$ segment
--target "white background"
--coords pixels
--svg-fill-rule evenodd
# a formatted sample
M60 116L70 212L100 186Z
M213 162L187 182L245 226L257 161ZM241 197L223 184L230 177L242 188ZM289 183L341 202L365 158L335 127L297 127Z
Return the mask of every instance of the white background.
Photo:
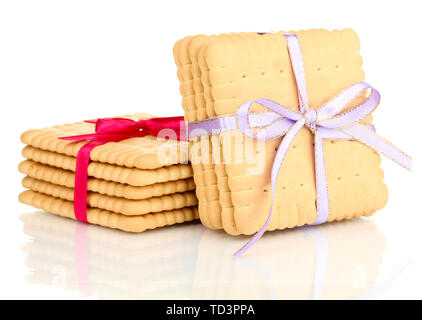
M33 208L19 204L17 199L22 175L17 171L22 145L18 137L24 130L69 122L141 111L161 115L182 115L181 101L172 53L172 45L185 35L246 31L292 30L324 27L328 29L353 28L360 37L366 80L381 92L382 101L374 116L378 132L415 158L414 169L411 173L385 159L382 164L390 198L387 207L376 214L365 223L375 226L385 243L385 248L377 253L383 258L377 264L377 282L381 283L368 296L350 295L351 298L421 298L421 208L420 201L422 193L419 160L421 156L422 76L421 23L419 1L298 1L160 1L57 1L40 1L0 0L0 126L2 142L1 156L0 293L0 298L99 298L101 294L82 294L80 290L63 289L55 283L31 284L27 277L40 271L29 266L27 249L32 240L24 232L21 214L35 212ZM184 293L179 295L177 284L173 298L205 298L201 290L212 293L218 280L211 276L205 281L200 275L207 255L205 251L188 258L193 267L185 283ZM196 225L201 231L199 251L202 246L211 252L217 248L234 245L232 252L245 239L235 240L220 233L212 234ZM357 245L369 248L375 240L361 233L359 227L352 226ZM272 264L266 260L270 253L264 249L247 256L255 265ZM341 297L347 283L356 281L340 277L330 285L340 293L331 297ZM289 236L279 232L263 239L273 246ZM283 289L283 277L273 281L279 297L289 297L287 289ZM343 242L343 225L335 224L335 242ZM243 282L230 283L230 279L224 279L224 286L242 288ZM315 283L308 283L306 272L300 285L315 287ZM151 279L150 286L162 284L158 275ZM294 233L289 250L305 250L295 246ZM158 288L154 295L144 293L141 297L161 297ZM340 255L329 259L342 259L349 254L346 249ZM223 296L216 292L211 298L238 297L242 295ZM352 260L357 270L366 261ZM292 264L292 257L288 255L280 260ZM230 264L231 256L228 252L222 259ZM265 290L256 297L270 298ZM254 279L252 267L249 276L241 279ZM102 281L108 284L107 273Z

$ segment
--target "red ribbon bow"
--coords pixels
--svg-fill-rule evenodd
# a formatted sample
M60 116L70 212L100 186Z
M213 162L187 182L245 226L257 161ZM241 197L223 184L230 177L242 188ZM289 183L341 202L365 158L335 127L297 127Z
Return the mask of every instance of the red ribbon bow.
M59 139L75 141L88 141L78 152L76 160L74 195L74 208L75 218L80 221L87 222L87 216L86 212L87 202L87 190L88 168L91 151L96 147L109 142L116 142L135 137L142 137L148 135L158 136L178 140L186 141L186 128L183 115L178 117L171 117L153 118L136 121L124 118L107 118L85 121L91 123L95 123L95 133L63 137L59 137Z

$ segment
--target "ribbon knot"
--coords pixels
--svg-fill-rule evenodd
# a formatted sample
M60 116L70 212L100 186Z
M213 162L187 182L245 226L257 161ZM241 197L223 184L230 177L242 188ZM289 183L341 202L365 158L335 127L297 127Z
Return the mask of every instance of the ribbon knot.
M277 150L271 170L271 208L264 226L234 255L238 256L243 253L261 237L268 227L271 219L275 195L276 182L285 157L292 142L303 127L308 127L314 135L316 195L316 205L317 217L313 224L321 224L328 220L330 208L323 145L323 140L356 140L377 152L381 153L406 168L410 170L412 162L411 158L387 141L376 134L373 126L362 124L361 121L368 117L377 107L380 99L379 92L368 84L363 82L354 84L343 90L321 106L316 111L309 106L305 77L303 60L299 42L296 35L285 34L292 66L295 77L298 95L299 110L293 109L266 98L261 98L243 103L235 114L189 123L189 139L206 134L222 133L229 130L240 130L244 135L265 141L283 137ZM268 112L251 112L251 107L255 102L267 108ZM356 105L357 97L363 98L361 102Z
M317 118L317 112L314 110L310 108L304 113L305 122L306 120L305 125L314 133L316 128L317 122L316 124Z
M145 120L134 121L134 120L123 118L104 118L95 120L95 133L101 133L105 134L110 133L135 133L143 128L147 128ZM91 121L86 121L89 122Z
M164 136L179 140L186 140L186 129L184 123L183 117L164 117L160 118L141 119L137 121L126 118L102 118L94 120L88 120L84 122L95 123L95 133L85 134L66 137L62 137L59 139L75 141L96 141L115 142L135 137L142 137L147 135L160 136L160 132Z

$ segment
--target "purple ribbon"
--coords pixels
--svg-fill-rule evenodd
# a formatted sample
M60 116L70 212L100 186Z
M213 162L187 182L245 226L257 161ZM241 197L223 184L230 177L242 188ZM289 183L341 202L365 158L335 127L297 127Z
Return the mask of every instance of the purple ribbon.
M270 212L264 225L243 247L236 252L235 256L241 255L261 237L268 227L272 216L275 189L278 176L289 147L296 136L303 127L309 128L314 135L317 219L313 224L320 224L326 222L329 216L329 199L323 148L323 140L357 140L373 150L380 153L396 162L407 169L411 169L412 159L389 142L376 134L373 126L359 123L368 116L377 108L380 98L379 92L368 84L363 82L354 84L346 88L320 107L317 111L309 107L302 54L297 36L293 34L285 34L290 58L296 81L299 100L299 112L269 99L263 98L246 102L239 107L237 113L189 123L188 129L189 139L204 135L218 134L232 130L239 130L244 134L250 137L262 140L271 140L284 136L277 151L271 170L271 190L272 196ZM346 111L342 111L362 93L366 93L365 98L361 103ZM255 103L260 104L270 110L263 112L251 112L250 108Z

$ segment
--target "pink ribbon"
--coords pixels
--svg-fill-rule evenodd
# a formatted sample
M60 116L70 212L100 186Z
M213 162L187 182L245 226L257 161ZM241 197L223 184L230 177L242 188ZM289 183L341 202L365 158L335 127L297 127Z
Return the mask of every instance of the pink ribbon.
M105 118L85 121L91 123L95 123L95 133L63 137L58 138L60 139L74 141L89 141L82 146L78 152L76 160L74 195L74 208L75 218L80 221L88 223L86 211L87 203L87 190L88 168L91 151L96 147L109 142L116 142L135 137L142 137L148 135L159 136L163 129L170 134L168 138L180 140L186 140L186 128L183 116L171 117L153 118L136 121L124 118Z
M406 168L410 170L412 162L410 157L376 134L373 126L359 123L371 114L378 105L380 98L379 92L364 82L354 84L340 92L316 111L309 107L302 54L297 36L293 34L285 34L286 39L297 86L299 101L299 112L269 99L262 98L246 102L239 107L236 114L212 118L201 121L189 123L188 132L189 139L204 135L219 134L229 130L239 130L244 134L250 137L262 140L270 140L284 136L277 151L271 170L271 185L272 193L271 208L267 219L263 227L240 249L236 252L235 256L241 255L261 237L268 228L272 215L275 188L278 176L289 147L296 136L303 127L309 128L314 135L315 155L317 218L313 224L320 224L326 222L329 216L329 199L323 148L323 139L350 140L357 140L377 152L381 153ZM342 111L360 95L365 92L369 93L363 102L347 111ZM268 108L270 111L256 113L249 111L253 103L258 103Z

